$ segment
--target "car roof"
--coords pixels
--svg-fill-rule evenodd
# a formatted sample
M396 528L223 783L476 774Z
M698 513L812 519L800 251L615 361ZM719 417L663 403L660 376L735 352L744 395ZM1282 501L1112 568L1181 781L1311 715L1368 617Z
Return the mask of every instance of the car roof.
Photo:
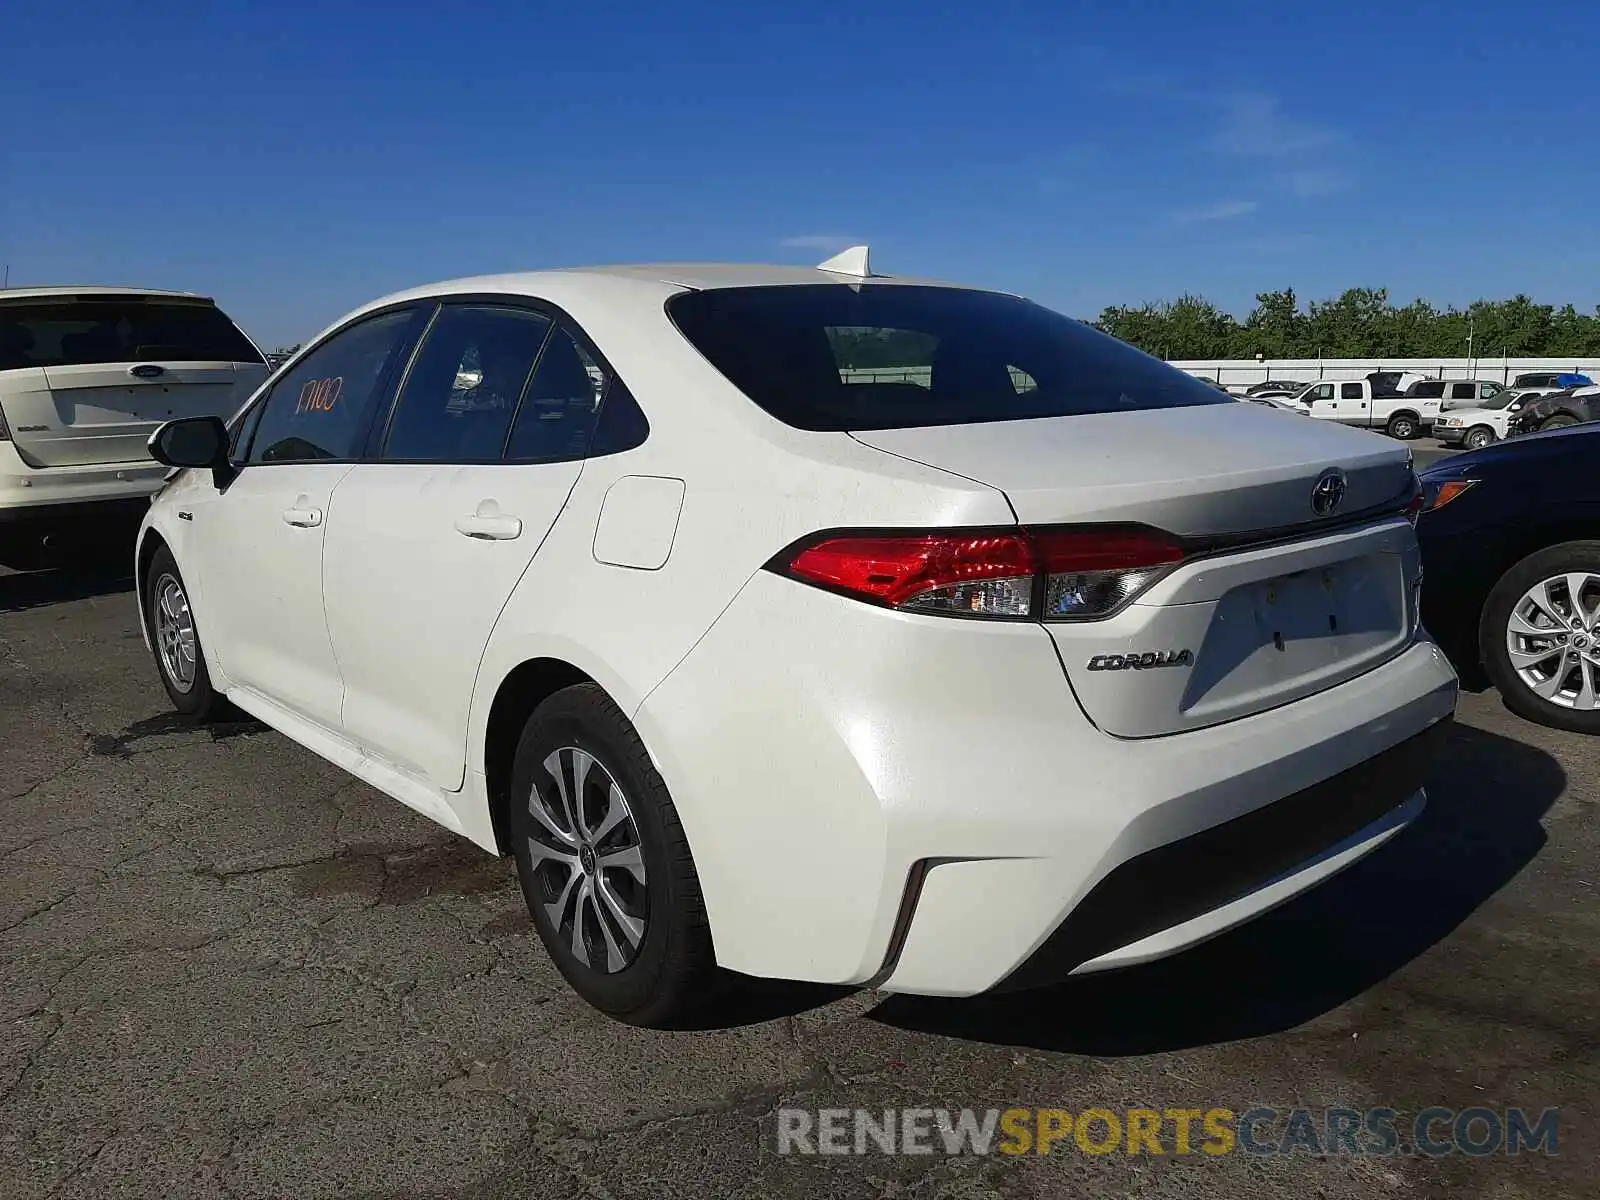
M211 297L188 291L176 291L131 287L123 287L96 285L57 285L51 286L0 289L0 303L19 300L76 297L81 296L124 297L155 297L176 298L213 302Z
M859 276L812 267L758 264L702 263L639 263L573 267L448 279L407 289L363 305L363 311L393 303L441 295L481 293L520 294L562 302L587 292L615 296L619 290L632 291L636 285L642 295L748 287L773 287L811 284L872 285L919 285L973 290L967 285L919 277L872 274Z
M926 278L877 274L856 276L810 267L764 264L706 263L643 263L569 268L544 274L606 276L627 279L639 279L675 285L692 290L707 290L738 287L787 286L826 283L871 283L956 287L963 285Z

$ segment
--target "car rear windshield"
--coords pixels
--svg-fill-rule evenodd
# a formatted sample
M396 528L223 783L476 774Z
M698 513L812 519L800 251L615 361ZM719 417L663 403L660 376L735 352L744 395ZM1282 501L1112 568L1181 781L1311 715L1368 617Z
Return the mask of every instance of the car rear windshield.
M963 424L1232 403L1234 398L1095 329L1028 301L996 293L945 287L843 283L718 289L682 293L668 302L667 313L685 337L726 377L767 413L794 427L818 432Z
M0 301L0 369L153 361L192 361L263 362L259 352L220 309L208 302L164 298L84 296L21 302Z

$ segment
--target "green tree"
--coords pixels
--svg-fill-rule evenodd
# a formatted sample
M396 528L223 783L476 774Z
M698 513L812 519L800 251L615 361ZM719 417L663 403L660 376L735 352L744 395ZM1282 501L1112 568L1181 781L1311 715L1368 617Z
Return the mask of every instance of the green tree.
M1296 358L1302 355L1306 338L1306 319L1300 312L1297 298L1293 288L1279 291L1258 293L1256 306L1231 340L1230 357L1249 358L1259 354L1268 359Z
M1600 309L1582 314L1570 303L1558 309L1520 294L1505 300L1476 300L1465 309L1437 307L1421 297L1400 308L1393 305L1385 288L1351 288L1335 299L1314 301L1303 309L1293 289L1262 292L1242 323L1201 296L1186 294L1175 301L1105 308L1095 326L1150 353L1167 359L1283 358L1416 358L1481 356L1580 358L1600 355Z

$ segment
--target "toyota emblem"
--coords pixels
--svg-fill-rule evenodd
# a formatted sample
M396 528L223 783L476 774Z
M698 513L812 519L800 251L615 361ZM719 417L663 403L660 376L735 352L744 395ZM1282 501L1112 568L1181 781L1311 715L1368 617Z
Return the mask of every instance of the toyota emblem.
M1347 489L1347 478L1341 470L1331 469L1322 473L1314 484L1310 499L1313 512L1318 516L1328 516L1334 513L1342 503Z

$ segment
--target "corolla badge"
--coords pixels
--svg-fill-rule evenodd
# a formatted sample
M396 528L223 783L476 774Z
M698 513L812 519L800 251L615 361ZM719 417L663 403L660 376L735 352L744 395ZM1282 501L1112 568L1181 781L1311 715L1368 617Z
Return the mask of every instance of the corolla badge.
M1095 655L1087 662L1087 671L1139 670L1193 665L1193 655L1189 649L1181 649L1127 654Z
M1316 481L1311 492L1310 501L1313 512L1318 516L1328 516L1334 513L1343 502L1347 488L1347 478L1343 471L1335 468L1323 472Z

